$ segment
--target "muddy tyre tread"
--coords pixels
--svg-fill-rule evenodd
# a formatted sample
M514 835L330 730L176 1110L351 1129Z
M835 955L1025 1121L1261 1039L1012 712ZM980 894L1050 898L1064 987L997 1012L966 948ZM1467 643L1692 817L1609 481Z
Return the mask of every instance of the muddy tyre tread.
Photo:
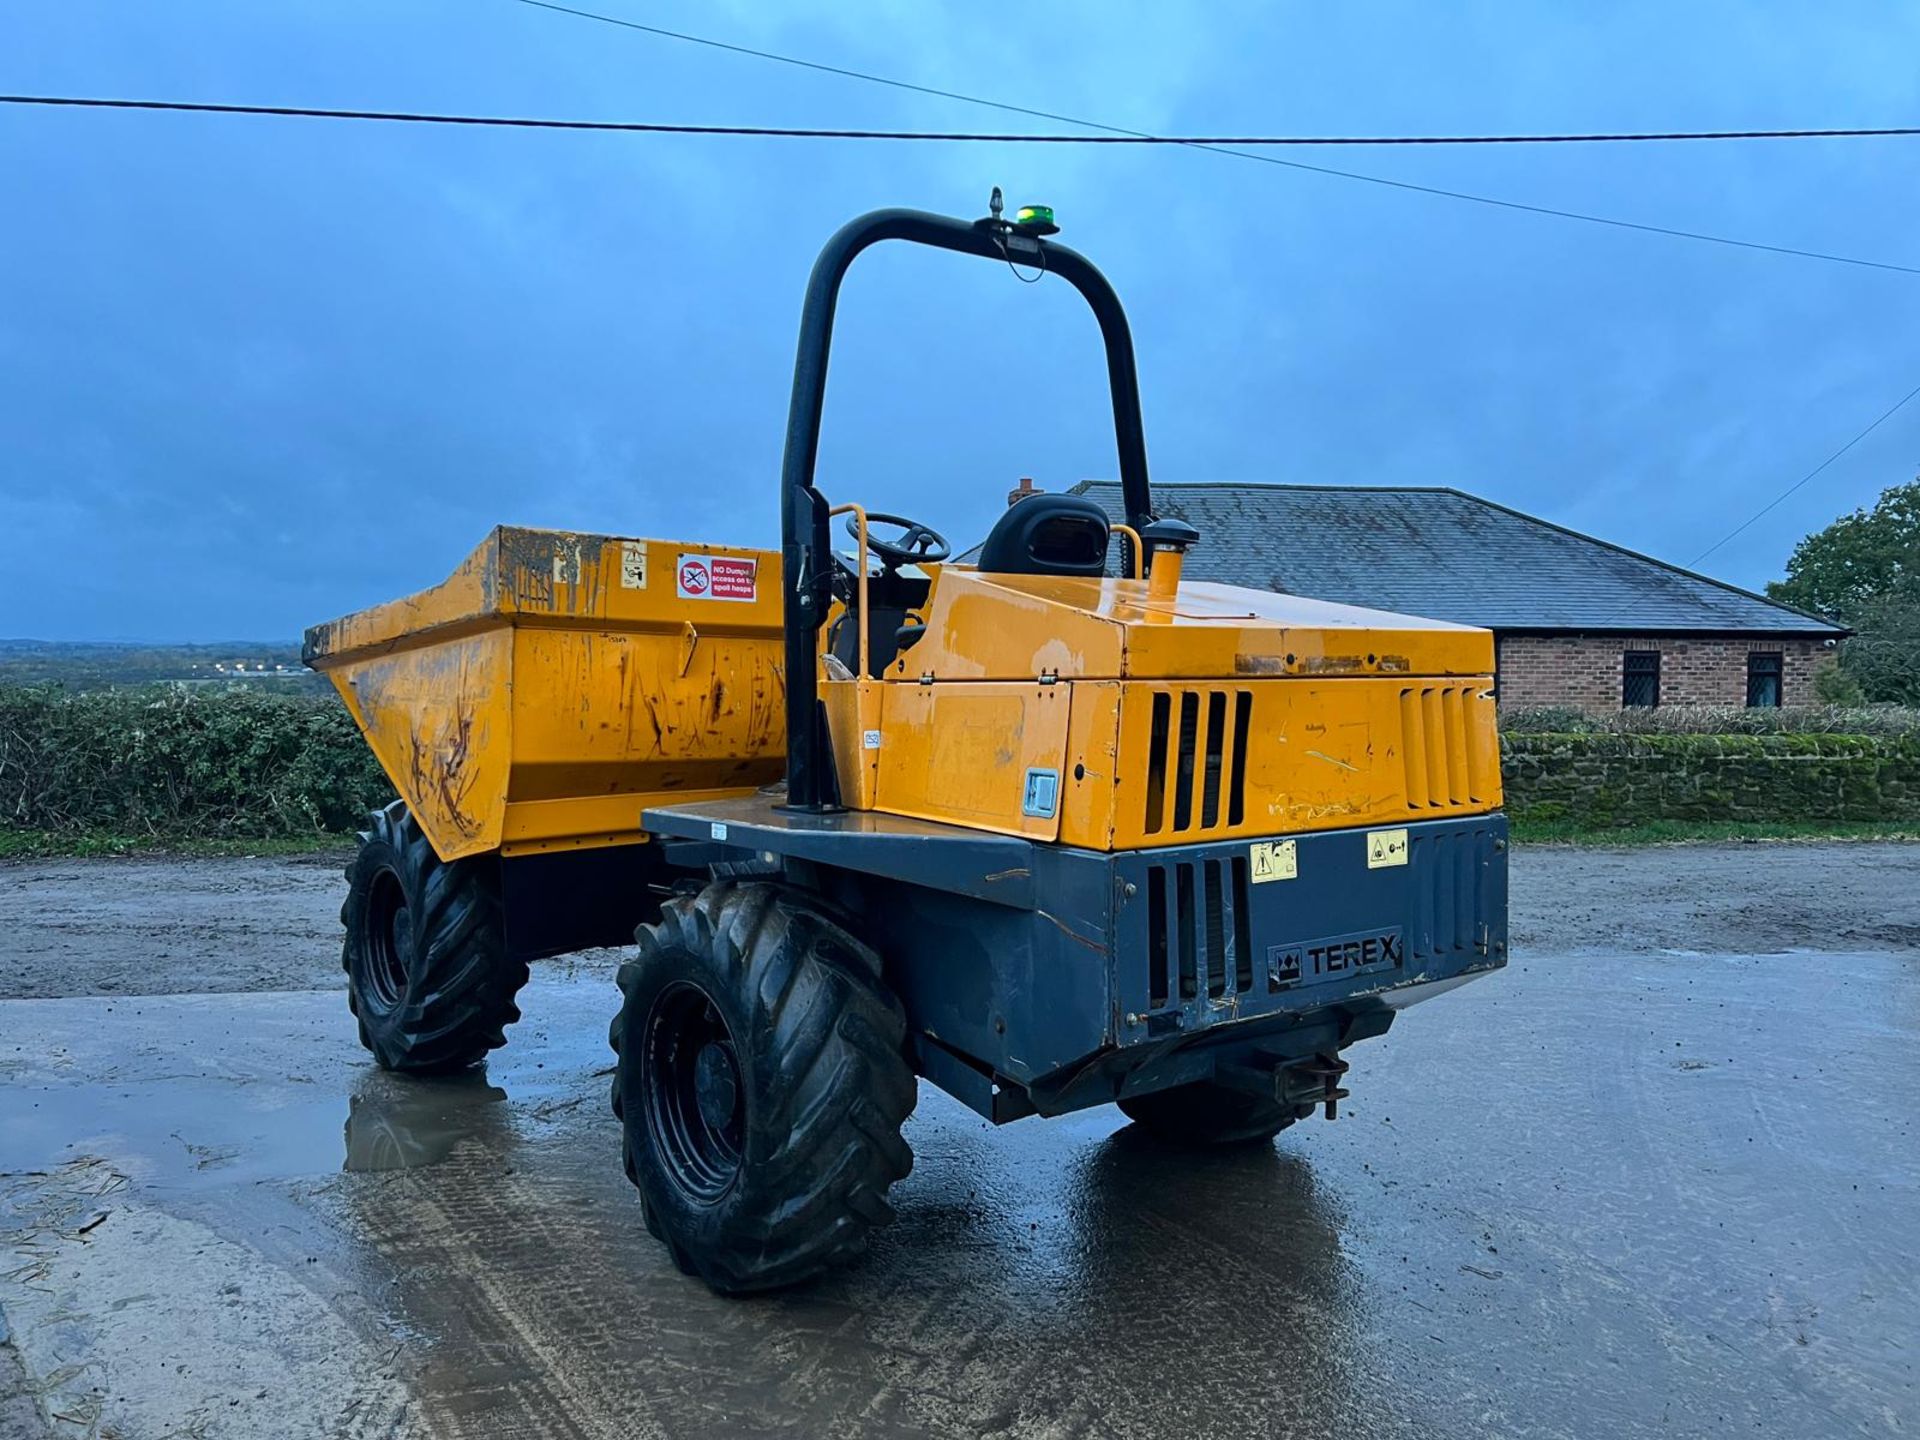
M530 976L528 965L507 955L497 859L489 855L443 863L402 800L371 813L357 853L345 869L350 888L340 914L347 933L341 958L361 1042L385 1069L414 1074L447 1074L469 1068L506 1043L505 1028L522 1017L515 998ZM358 917L375 870L388 867L389 859L412 911L415 953L408 967L409 987L403 1003L388 1010L365 988Z
M665 1243L677 1264L725 1295L765 1290L800 1282L862 1254L872 1230L892 1220L886 1190L912 1170L912 1153L900 1131L918 1095L905 1055L905 1012L882 981L880 958L821 905L777 883L723 879L665 904L659 919L636 932L637 953L618 973L624 1003L609 1032L617 1060L612 1106L623 1122L626 1171L641 1192L648 1230ZM727 1194L697 1215L653 1156L646 1121L624 1097L638 1094L640 1058L634 1051L653 998L675 980L690 976L724 990L737 1011L736 1040L752 1049L744 1163Z

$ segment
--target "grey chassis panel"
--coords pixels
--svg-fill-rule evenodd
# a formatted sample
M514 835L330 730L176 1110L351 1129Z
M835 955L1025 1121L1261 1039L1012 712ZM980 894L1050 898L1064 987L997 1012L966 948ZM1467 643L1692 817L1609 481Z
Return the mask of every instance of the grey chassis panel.
M757 854L803 860L841 875L827 893L862 917L861 934L886 957L888 982L903 1001L913 1031L1021 1084L1109 1044L1117 1023L1109 948L1115 890L1112 855L873 812L818 815L782 811L775 797L758 796L648 809L642 824L664 838L733 847L744 860Z
M1232 842L1130 852L1113 857L1122 900L1116 923L1118 954L1146 957L1146 963L1115 966L1121 1045L1272 1015L1290 1015L1500 967L1507 954L1507 827L1503 816L1494 814L1406 825L1405 863L1369 865L1368 839L1379 827L1294 836L1296 875L1263 882L1251 878L1249 846Z
M651 833L676 839L723 844L742 851L790 857L962 895L1025 910L1035 907L1034 865L1037 847L1026 839L873 812L850 811L822 814L783 811L776 797L760 795L647 809L641 823Z
M983 1112L995 1087L1059 1093L1092 1065L1136 1092L1192 1078L1213 1062L1192 1052L1243 1039L1289 1048L1330 1024L1336 1029L1506 963L1505 821L1498 814L1408 825L1407 864L1369 868L1364 829L1296 835L1297 878L1235 887L1235 866L1248 863L1249 842L1236 841L1104 854L875 814L789 815L767 797L651 809L645 823L658 834L812 862L830 873L833 897L861 916L863 934L886 958L888 981L903 1001L927 1077ZM1288 977L1288 956L1325 941L1396 936L1396 954L1377 968ZM1177 898L1184 868L1191 898L1184 914ZM1209 905L1208 870L1217 877L1218 909ZM971 1068L978 1083L956 1084L958 1067ZM1156 995L1156 933L1162 967Z

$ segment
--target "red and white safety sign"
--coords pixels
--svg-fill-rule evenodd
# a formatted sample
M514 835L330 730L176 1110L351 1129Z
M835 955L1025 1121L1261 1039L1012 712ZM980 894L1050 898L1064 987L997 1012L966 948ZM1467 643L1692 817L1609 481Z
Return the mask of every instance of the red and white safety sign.
M753 602L757 594L757 561L751 558L681 553L678 559L676 577L677 593L682 598Z

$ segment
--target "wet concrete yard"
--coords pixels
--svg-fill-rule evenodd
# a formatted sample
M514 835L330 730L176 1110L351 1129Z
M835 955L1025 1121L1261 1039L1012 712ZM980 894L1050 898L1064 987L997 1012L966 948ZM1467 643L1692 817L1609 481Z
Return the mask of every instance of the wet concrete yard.
M604 958L539 966L509 1043L483 1074L453 1082L399 1082L371 1068L336 988L0 1000L0 1308L55 1434L119 1436L1268 1435L1903 1435L1920 1425L1920 966L1897 908L1920 851L1856 846L1856 890L1823 903L1871 910L1843 948L1775 952L1717 924L1693 946L1628 947L1565 919L1556 860L1518 856L1515 881L1537 895L1508 971L1411 1011L1386 1038L1358 1047L1341 1120L1298 1125L1269 1149L1194 1158L1146 1143L1111 1109L995 1130L928 1088L908 1129L917 1164L867 1262L798 1293L728 1303L679 1275L641 1227L606 1104L611 973ZM1749 884L1755 910L1794 892L1797 846L1729 864L1717 885ZM1674 851L1628 856L1652 890ZM1578 886L1634 888L1632 870ZM1845 931L1818 918L1787 938ZM35 971L62 943L40 938ZM0 891L34 877L0 869Z

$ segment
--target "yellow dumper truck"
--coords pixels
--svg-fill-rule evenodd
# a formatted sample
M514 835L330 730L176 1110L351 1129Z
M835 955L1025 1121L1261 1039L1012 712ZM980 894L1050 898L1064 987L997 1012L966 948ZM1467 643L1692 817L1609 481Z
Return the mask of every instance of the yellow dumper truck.
M599 944L636 945L620 972L613 1102L645 1222L683 1269L727 1294L788 1285L859 1253L912 1159L902 1132L921 1076L996 1123L1115 1102L1137 1124L1182 1145L1258 1142L1343 1097L1344 1047L1385 1032L1401 1009L1506 963L1506 862L1489 633L1468 627L1183 579L1184 554L1206 538L1153 510L1129 327L1118 298L1095 266L1057 240L1046 212L1000 213L971 222L908 210L874 211L838 231L817 261L805 299L781 484L782 550L501 527L443 585L308 631L306 660L333 680L401 797L371 819L348 875L344 960L363 1043L390 1070L431 1074L472 1066L502 1042L531 959ZM1109 368L1125 519L1080 496L1040 494L1009 507L969 566L925 523L829 502L814 477L835 301L850 261L883 239L1029 265L1078 289L1099 322Z

